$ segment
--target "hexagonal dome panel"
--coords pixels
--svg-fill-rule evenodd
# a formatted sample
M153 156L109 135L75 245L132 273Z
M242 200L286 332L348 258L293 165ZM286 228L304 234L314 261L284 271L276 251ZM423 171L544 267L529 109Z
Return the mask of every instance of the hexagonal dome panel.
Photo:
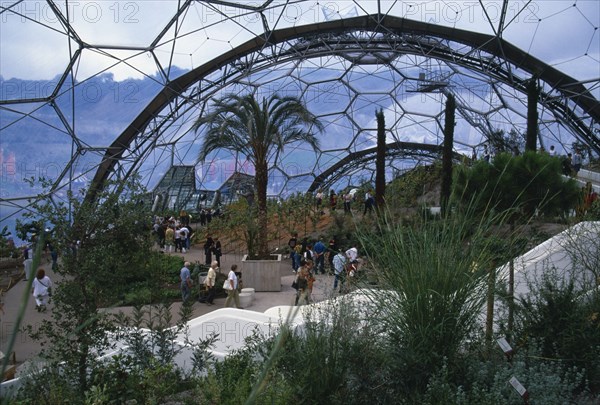
M14 218L27 204L26 197L37 192L25 186L22 179L42 173L53 179L58 199L65 190L88 185L89 181L139 173L148 188L153 189L172 166L195 166L197 189L216 190L233 172L254 173L245 156L222 150L200 163L197 157L203 133L191 130L197 117L211 110L214 99L229 93L255 93L259 98L275 93L300 97L325 125L317 153L301 144L292 145L272 162L270 194L280 196L321 186L338 189L372 177L376 126L375 110L385 111L390 175L435 157L443 136L444 102L449 93L457 99L456 153L472 155L497 131L524 133L526 125L526 83L535 79L542 90L538 101L540 146L555 145L561 154L570 150L574 142L584 143L592 153L599 155L600 89L600 3L589 1L513 2L478 2L430 1L297 1L271 0L259 2L226 1L164 2L55 2L22 1L3 5L0 11L0 140L2 171L1 218Z

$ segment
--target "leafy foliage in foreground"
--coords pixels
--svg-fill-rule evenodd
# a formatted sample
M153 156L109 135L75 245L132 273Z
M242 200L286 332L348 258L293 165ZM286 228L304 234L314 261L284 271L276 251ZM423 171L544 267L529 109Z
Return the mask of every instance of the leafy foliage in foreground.
M151 217L147 208L139 203L143 191L133 179L118 185L117 191L107 188L99 194L95 202L84 198L84 192L80 195L67 194L67 201L56 200L51 193L42 193L32 205L31 219L43 225L42 229L50 228L55 248L62 252L62 262L54 271L62 277L53 297L54 303L51 320L43 320L36 331L30 327L31 336L46 343L41 354L51 366L57 368L60 363L65 380L75 384L75 391L86 392L90 382L88 371L93 368L97 357L110 348L109 333L115 331L115 325L101 309L117 302L126 285L138 276L131 263L142 269L149 263L151 244L146 224Z
M388 288L368 295L374 309L365 316L347 300L307 316L304 328L294 331L281 324L280 335L274 338L256 335L248 339L246 347L214 365L206 355L207 344L197 349L192 359L202 365L188 375L172 363L174 348L167 345L173 331L166 330L161 314L151 328L165 355L158 361L149 355L161 350L154 350L151 341L139 345L134 358L121 357L108 364L88 363L91 379L84 390L70 370L60 376L51 370L22 395L22 403L42 403L59 398L66 403L117 403L135 399L143 403L159 403L183 397L183 403L258 404L318 403L339 404L389 403L408 404L518 404L523 401L507 382L514 374L528 389L533 401L550 405L567 403L592 404L600 400L598 393L599 358L594 348L587 353L568 330L556 330L557 319L567 329L586 333L586 342L594 343L597 336L597 301L590 306L579 299L582 290L564 288L552 281L532 290L533 311L522 317L513 333L514 341L521 342L512 363L507 363L499 349L483 338L478 314L490 291L488 283L496 265L512 251L509 236L505 247L492 236L493 227L503 218L478 219L468 216L413 224L409 227L389 221L358 234L364 251L378 272L379 285ZM133 333L130 338L141 344L142 335ZM137 326L147 326L139 313ZM552 339L541 340L549 332ZM64 367L74 367L72 361Z
M375 269L379 278L379 285L386 290L370 292L388 315L381 320L390 336L392 352L395 362L395 372L400 374L404 370L412 370L401 383L406 393L422 391L433 374L446 363L454 374L453 378L460 378L463 350L468 341L479 338L481 327L478 320L487 299L489 277L494 275L496 252L491 248L493 241L486 232L491 222L476 224L467 217L456 216L436 221L427 221L409 226L391 221L382 220L375 232L363 233L360 237L365 253Z

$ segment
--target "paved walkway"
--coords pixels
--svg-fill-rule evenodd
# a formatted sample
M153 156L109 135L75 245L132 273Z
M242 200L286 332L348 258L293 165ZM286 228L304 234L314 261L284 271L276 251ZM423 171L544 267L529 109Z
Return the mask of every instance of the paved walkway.
M0 313L0 325L1 329L0 342L0 350L5 354L8 350L9 341L17 328L17 317L25 297L30 298L26 304L22 326L31 325L35 331L43 319L51 319L52 304L50 304L46 313L40 313L35 310L35 302L30 292L26 292L27 281L21 280L4 295L4 314ZM289 259L284 259L281 265L281 278L282 288L281 292L256 292L252 306L245 309L250 311L263 312L272 307L282 305L293 305L295 297L295 291L291 287L294 276ZM16 358L17 364L21 364L27 360L35 357L40 351L39 342L33 341L25 332L17 330L16 339L13 349ZM313 301L320 301L330 297L332 293L333 277L326 275L318 275L314 285L313 296ZM225 298L217 298L213 307L196 301L193 306L193 318L206 314L224 306ZM171 254L181 256L186 260L193 263L197 261L204 262L203 250L198 247L194 247L184 254L178 253ZM221 259L221 267L224 272L229 270L232 264L240 264L242 256L225 254ZM43 259L42 267L46 269L47 274L56 284L57 278L52 271L47 260ZM172 306L173 318L176 322L181 302L176 302ZM111 312L123 312L127 314L132 312L132 307L120 307Z

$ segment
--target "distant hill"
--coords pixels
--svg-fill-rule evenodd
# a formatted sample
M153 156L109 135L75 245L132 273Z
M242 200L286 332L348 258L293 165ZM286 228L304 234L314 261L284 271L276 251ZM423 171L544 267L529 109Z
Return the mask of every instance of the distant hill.
M42 100L38 102L7 104L0 111L0 197L7 199L38 194L41 190L29 186L23 179L44 177L55 180L64 172L73 154L77 156L77 162L73 169L73 175L76 179L70 186L76 190L87 185L93 175L102 151L83 150L89 147L107 147L120 134L145 107L163 86L157 76L115 82L113 74L105 73L88 79L83 82L72 81L68 76L61 88L56 89L61 76L48 80L24 80L12 78L7 81L0 75L0 100ZM11 215L16 209L6 206L0 206L0 228L6 225L14 232L15 218ZM57 91L57 95L54 106L43 100ZM186 71L173 67L170 77L177 77Z
M57 89L60 77L45 81L39 80L4 79L0 76L0 99L14 100L23 99L42 99L48 97L56 90L57 95L55 106L43 102L7 105L0 113L0 174L2 181L1 194L3 199L32 194L29 186L23 182L24 178L38 177L42 176L55 179L61 174L70 160L73 151L81 150L74 173L76 177L83 173L88 177L94 176L91 169L97 162L100 153L91 153L83 148L109 146L163 87L160 80L156 77L115 81L112 74L104 73L80 82L67 78L62 88ZM178 76L186 71L176 69L172 77Z

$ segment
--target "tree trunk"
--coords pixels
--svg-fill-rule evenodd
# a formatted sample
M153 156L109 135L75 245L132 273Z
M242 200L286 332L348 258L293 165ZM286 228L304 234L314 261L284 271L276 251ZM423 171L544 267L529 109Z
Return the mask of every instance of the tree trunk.
M269 258L268 242L267 213L267 195L268 173L267 162L257 162L255 169L255 183L257 195L257 223L258 227L257 238L257 244L256 242L258 258L263 259ZM248 253L252 255L253 251Z
M513 333L514 321L514 307L515 309L514 300L514 278L515 274L514 259L511 253L511 258L509 264L509 271L508 294L508 323L507 327L508 333L508 341L511 342ZM514 221L511 221L510 226L511 235L514 235L515 224Z
M442 162L442 174L440 203L442 216L446 216L451 192L452 174L453 169L452 164L453 141L455 124L455 116L456 104L454 96L452 94L448 94L446 103L445 114L444 140Z
M385 189L386 185L385 174L385 156L386 148L385 125L385 117L382 109L376 112L377 124L377 136L376 159L375 195L376 207L378 211L382 209L385 203Z
M525 151L536 151L538 127L538 116L537 105L539 93L539 89L534 78L532 78L527 85L527 95L528 99L527 110L527 119L526 140Z

